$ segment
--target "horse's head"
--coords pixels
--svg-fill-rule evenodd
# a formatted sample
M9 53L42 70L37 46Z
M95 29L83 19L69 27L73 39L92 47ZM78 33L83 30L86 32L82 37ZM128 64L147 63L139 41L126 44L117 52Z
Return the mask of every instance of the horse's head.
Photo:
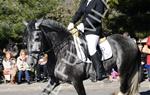
M67 31L65 27L61 24L55 21L48 19L41 19L37 20L33 20L28 23L26 22L23 23L26 25L25 35L27 36L25 36L27 47L27 51L28 49L29 56L28 60L29 64L36 64L38 60L41 53L44 52L49 53L49 55L53 55L55 50L56 51L60 49L58 48L62 48L63 45L62 44L62 43L66 44L63 42L68 42L68 41L70 38L69 34L70 35L72 35L68 32ZM61 44L62 46L60 47Z
M40 56L42 53L43 49L42 44L42 39L43 41L42 36L42 32L39 28L40 25L42 21L42 19L38 20L39 21L33 20L28 23L26 22L23 23L26 25L25 34L26 34L24 38L26 38L26 42L25 42L27 46L28 56L29 54L28 61L29 64L35 66L33 65L37 64L38 61Z

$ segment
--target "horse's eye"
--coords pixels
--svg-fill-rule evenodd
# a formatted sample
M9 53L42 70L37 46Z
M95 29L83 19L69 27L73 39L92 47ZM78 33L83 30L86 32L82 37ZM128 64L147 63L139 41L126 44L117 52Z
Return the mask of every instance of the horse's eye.
M36 38L35 41L38 42L40 41L40 38Z
M40 33L37 33L36 36L40 36Z

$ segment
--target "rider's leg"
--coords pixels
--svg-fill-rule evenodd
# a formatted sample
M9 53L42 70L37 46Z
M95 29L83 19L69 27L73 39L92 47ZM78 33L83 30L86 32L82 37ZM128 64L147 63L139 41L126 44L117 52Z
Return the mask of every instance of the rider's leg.
M94 69L95 69L97 77L97 80L100 80L106 77L106 75L104 67L101 60L101 56L97 51L96 46L97 48L97 44L99 40L99 36L91 34L87 35L86 34L86 39L88 47L88 50L91 57L91 60L93 64Z

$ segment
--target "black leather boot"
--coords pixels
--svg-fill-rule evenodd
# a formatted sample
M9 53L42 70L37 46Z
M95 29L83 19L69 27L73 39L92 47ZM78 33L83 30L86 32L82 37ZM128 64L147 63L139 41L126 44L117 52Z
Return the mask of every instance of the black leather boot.
M97 80L101 80L105 78L106 78L106 73L104 67L102 63L100 54L97 52L92 56L91 55L91 60L93 64L93 66L96 72L96 78Z

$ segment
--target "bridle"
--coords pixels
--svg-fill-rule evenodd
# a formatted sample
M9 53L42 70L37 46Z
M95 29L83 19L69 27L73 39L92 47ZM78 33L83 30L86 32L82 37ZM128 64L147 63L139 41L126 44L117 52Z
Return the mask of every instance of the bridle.
M51 52L55 49L57 48L62 49L64 45L65 46L67 43L62 46L60 45L66 42L67 40L68 42L68 39L72 37L72 35L76 34L78 31L77 31L68 36L63 40L59 42L58 42L53 46L49 49L45 51L40 52L42 53L42 54ZM47 42L48 40L48 39L46 35L47 35L43 28L40 28L41 31L46 40ZM71 28L70 32L72 30ZM61 47L60 48L60 46L61 46Z
M74 31L76 32L72 33L63 40L59 42L58 42L53 46L54 45L48 47L52 47L46 50L42 49L44 48L44 44L43 46L42 42L40 43L42 44L40 50L41 51L29 51L29 55L33 57L34 59L38 59L36 57L31 54L39 54L39 56L45 54L45 53L49 53L53 51L54 49L59 48L59 50L62 49L65 44L62 46L60 45L66 42L67 41L68 41L69 38L73 36L72 35L76 34L78 31ZM40 31L40 36L41 36L44 36L44 38L47 42L48 40L48 38L46 33L44 29L41 27L42 25L39 27L40 28L33 31ZM27 26L27 30L29 33L30 30ZM43 37L41 37L41 42L42 41L42 38ZM69 31L71 31L70 29ZM67 44L68 43L66 43L66 44ZM60 48L60 46L61 46L61 47Z
M40 50L38 51L32 51L28 49L28 48L32 48L28 45L32 43L33 42L30 43L29 39L31 39L31 35L33 35L30 31L29 26L28 28L28 25L26 29L28 30L26 30L28 34L27 35L28 37L26 41L27 43L26 42L28 52L28 55L37 60L39 59L39 55L40 57L43 53L40 52L43 51L42 46L43 46L41 42ZM42 39L41 35L38 35L38 36L40 40L39 39L39 43L41 39L42 41L41 37ZM41 30L37 29L35 29L34 32L39 31L41 32ZM38 54L38 57L34 56L34 54Z

